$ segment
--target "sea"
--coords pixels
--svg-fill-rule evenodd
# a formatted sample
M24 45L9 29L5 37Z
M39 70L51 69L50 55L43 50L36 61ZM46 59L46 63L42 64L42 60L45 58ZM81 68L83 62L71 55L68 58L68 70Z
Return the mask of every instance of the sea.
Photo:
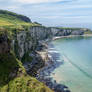
M92 37L73 37L69 38L64 38L52 41L53 47L52 45L53 50L54 50L58 52L59 53L55 55L58 55L57 62L61 62L61 64L52 72L50 76L59 83L68 86L71 91L72 92L92 92Z

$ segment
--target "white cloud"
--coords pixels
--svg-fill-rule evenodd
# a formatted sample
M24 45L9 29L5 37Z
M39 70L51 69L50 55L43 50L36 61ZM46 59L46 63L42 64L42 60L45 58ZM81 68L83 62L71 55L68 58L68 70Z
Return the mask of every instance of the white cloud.
M63 1L65 0L13 0L16 2L25 3L29 3L33 4L40 3L53 2Z

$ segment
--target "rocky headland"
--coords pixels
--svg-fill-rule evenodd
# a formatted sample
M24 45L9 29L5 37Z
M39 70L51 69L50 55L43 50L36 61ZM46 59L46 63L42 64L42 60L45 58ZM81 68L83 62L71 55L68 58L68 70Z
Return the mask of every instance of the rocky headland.
M67 86L59 84L58 84L56 80L52 80L52 79L50 76L51 72L61 64L64 62L57 62L58 54L59 53L50 53L48 47L48 43L54 39L55 38L72 36L83 35L86 33L86 34L90 31L87 29L82 28L78 29L69 29L54 27L46 27L44 26L31 23L31 20L27 17L21 15L17 15L14 13L4 11L0 11L1 15L3 15L7 14L10 19L10 16L14 17L14 19L18 20L18 19L22 21L22 24L25 22L25 24L23 25L22 26L18 21L19 25L18 24L9 26L4 26L0 27L0 63L1 67L0 70L1 70L0 74L0 91L3 92L12 92L13 88L16 88L14 92L17 90L22 90L23 88L24 87L27 91L24 92L62 92L70 92ZM3 74L3 70L5 65L7 67L6 70L5 69ZM2 20L3 18L3 16L0 17ZM23 87L21 89L22 84L23 86ZM22 81L20 81L18 80L24 80ZM25 81L23 85L23 81L24 81ZM26 85L25 88L24 85ZM23 91L19 91L21 92L23 92ZM12 18L11 21L13 20ZM15 21L11 22L12 23ZM12 80L15 79L14 81ZM1 85L2 84L3 82L3 85ZM36 87L34 86L37 85ZM46 87L48 86L49 88ZM21 87L19 88L16 87ZM11 54L12 53L14 54ZM39 91L38 90L39 88Z
M48 28L41 26L40 27L36 26L35 27L31 27L27 34L28 34L31 39L32 37L32 40L27 43L23 42L21 42L19 43L24 43L19 46L20 48L21 46L22 50L21 49L22 53L22 56L20 55L22 58L25 53L25 51L27 51L28 52L31 48L32 50L32 52L29 52L29 56L32 58L31 62L27 61L24 62L24 65L29 74L32 74L30 75L34 76L40 81L44 83L50 88L54 90L56 92L70 92L67 86L63 85L57 83L56 80L51 80L53 79L49 77L51 72L57 67L59 67L60 63L61 62L57 62L55 56L55 55L59 53L52 53L52 54L48 52L48 43L55 38L61 37L64 38L62 37L67 37L72 35L73 36L83 35L84 34L84 30L73 30L73 33L72 30L63 30L59 28ZM25 33L24 31L24 34L21 35L26 35L24 37L25 40L23 40L24 42L26 39L26 37L28 37ZM21 36L20 37L18 33L18 41L20 41L21 37ZM26 46L22 46L24 45L26 44L28 45ZM24 49L28 49L27 50L23 51ZM23 47L27 47L26 48L22 48ZM29 43L30 43L32 44L27 44ZM32 42L33 40L33 44ZM28 48L29 46L29 50ZM62 61L61 63L62 64Z

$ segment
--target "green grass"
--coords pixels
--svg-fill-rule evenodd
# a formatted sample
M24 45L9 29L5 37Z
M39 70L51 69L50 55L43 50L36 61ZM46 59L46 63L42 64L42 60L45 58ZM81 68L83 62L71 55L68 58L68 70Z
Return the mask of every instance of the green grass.
M31 21L28 17L23 15L17 14L16 13L5 10L0 10L0 17L6 18L7 17L10 21L11 19L16 20L16 19L27 22L31 22Z
M0 22L0 26L11 25L9 26L14 25L16 25L29 24L29 23L22 20L16 17L18 16L20 16L15 13L14 14L11 12L7 11L3 11L4 13L1 12L3 10L0 10ZM12 13L12 14L11 15L11 13ZM13 16L14 15L16 16Z
M15 56L11 53L6 53L8 54L0 54L0 86L2 86L9 82L10 79L11 81L12 77L11 78L10 73L14 72L16 68L16 73L20 72L19 71L18 69L19 69L23 70L21 71L25 73L25 70L22 65L20 61L17 60Z
M31 76L22 76L20 77L15 79L9 83L9 92L53 92L43 84L36 80L37 79L31 78L29 77Z
M32 23L28 17L21 15L8 11L4 10L0 10L0 27L7 28L5 29L9 28L10 29L11 27L11 30L15 28L18 29L24 29L24 25L26 27L37 26L41 26L41 25L36 23ZM26 21L27 18L29 21Z
M50 89L45 86L45 85L34 78L28 75L25 70L22 64L19 60L18 61L13 53L6 53L8 54L3 54L1 55L0 53L0 92L52 92ZM14 75L15 73L15 77Z
M33 23L29 21L30 22L26 22L24 19L26 18L30 20L28 17L21 15L11 12L3 10L0 10L0 29L0 33L3 33L1 31L5 31L3 32L7 31L9 39L10 37L11 39L13 35L13 38L15 34L16 36L15 32L16 30L16 34L17 33L21 31L28 31L30 27L35 26L42 26L36 23Z
M0 52L0 92L54 92L51 90L42 83L37 80L37 79L30 76L26 73L24 66L23 66L21 61L20 61L16 58L14 53L13 52L9 52L7 53L3 53L1 54ZM2 35L1 33L0 35Z
M18 60L13 52L8 52L10 53L0 53L0 92L54 92L51 90L42 83L37 80L37 79L30 76L26 73L25 69L22 64L22 62ZM7 34L8 36L9 41L13 39L12 37L16 37L16 33L22 31L26 30L27 31L29 27L34 26L40 26L40 25L33 23L24 21L22 18L26 17L25 16L14 13L8 11L4 11L0 10L0 36L5 35L3 34ZM25 57L28 56L28 52L23 59L25 60L23 61L26 61ZM30 58L29 56L27 60L31 59Z
M26 26L34 26L39 24L31 23L29 21L29 23L16 18L17 17L9 16L11 15L3 17L5 16L2 15L4 14L0 15L0 26L9 26L9 27L13 26L17 27L25 25Z

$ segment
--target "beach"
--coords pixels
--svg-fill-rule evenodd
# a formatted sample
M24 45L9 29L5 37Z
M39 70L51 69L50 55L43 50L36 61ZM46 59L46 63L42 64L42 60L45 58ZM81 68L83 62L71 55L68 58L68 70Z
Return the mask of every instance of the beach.
M49 61L45 62L45 66L42 68L38 70L37 79L42 82L44 83L50 88L54 90L56 91L54 92L70 92L70 91L66 85L60 84L59 83L61 79L60 77L59 79L59 76L58 76L52 72L64 62L62 60L62 62L57 60L59 60L59 53L54 49L53 44L50 43L52 42L48 43L48 49L41 53L43 58L44 57L45 57L46 56L48 59L48 60ZM44 56L44 52L45 54L45 56Z
M76 37L92 37L92 34L85 34L83 35L75 35L63 36L54 37L52 40L55 40L63 38L67 38Z

